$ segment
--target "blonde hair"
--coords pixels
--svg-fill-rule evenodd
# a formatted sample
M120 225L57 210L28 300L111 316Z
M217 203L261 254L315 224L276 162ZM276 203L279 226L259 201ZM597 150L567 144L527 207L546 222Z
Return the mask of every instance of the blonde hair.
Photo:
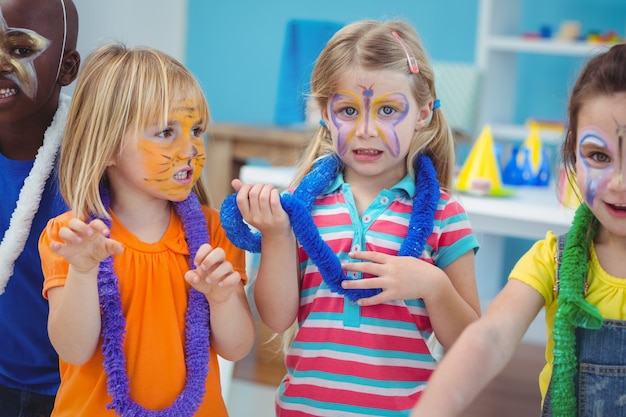
M72 101L61 147L59 166L60 190L66 202L73 211L75 217L86 219L89 215L110 218L100 198L99 187L106 179L105 172L109 161L125 147L124 138L127 132L138 132L155 123L167 124L168 114L175 102L182 99L192 100L199 111L206 131L210 116L208 105L200 85L191 73L179 62L170 56L154 49L141 47L131 48L119 44L101 46L88 57L79 75ZM209 205L209 195L205 185L206 179L201 177L193 188L202 204Z
M422 106L436 99L436 95L433 71L418 34L410 24L397 20L384 22L371 20L362 20L350 24L342 28L329 40L316 61L311 78L311 97L319 109L325 109L331 96L336 92L336 85L341 78L358 68L366 70L389 70L411 75L411 90L418 105ZM432 112L431 123L415 132L407 158L407 172L414 178L414 162L419 153L424 153L430 156L438 174L438 179L442 188L446 189L451 187L455 158L453 137L449 126L442 112L437 110ZM294 184L298 183L311 169L315 161L326 154L335 152L329 130L321 125L300 161L299 170L295 177ZM399 40L394 37L393 32L397 33L416 60L420 71L416 75L410 72L406 54Z

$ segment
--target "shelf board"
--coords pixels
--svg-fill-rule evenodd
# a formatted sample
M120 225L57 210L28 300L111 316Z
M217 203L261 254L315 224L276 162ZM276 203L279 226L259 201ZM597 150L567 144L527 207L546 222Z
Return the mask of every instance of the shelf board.
M501 124L492 124L491 127L492 134L495 140L508 141L523 141L529 135L529 128L523 125ZM552 129L540 129L539 134L543 143L550 144L560 144L564 137L565 133Z
M510 36L494 36L489 38L487 44L489 49L502 52L544 54L574 56L590 56L604 51L610 48L614 44L608 43L595 43L579 41L570 41L550 39L528 39Z

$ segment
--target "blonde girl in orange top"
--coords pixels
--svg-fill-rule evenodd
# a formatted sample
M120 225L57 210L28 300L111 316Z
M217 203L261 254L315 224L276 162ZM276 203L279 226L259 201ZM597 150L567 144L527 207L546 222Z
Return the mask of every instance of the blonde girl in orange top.
M217 211L208 207L208 196L201 178L205 159L204 135L209 121L208 106L200 86L188 70L171 57L152 49L107 45L95 51L87 60L78 80L61 149L60 166L60 190L72 211L51 220L41 236L39 245L45 279L43 293L49 299L50 312L48 325L50 338L61 359L61 383L52 416L228 416L220 390L217 354L234 361L246 356L254 342L254 324L244 291L245 275L244 254L225 237Z

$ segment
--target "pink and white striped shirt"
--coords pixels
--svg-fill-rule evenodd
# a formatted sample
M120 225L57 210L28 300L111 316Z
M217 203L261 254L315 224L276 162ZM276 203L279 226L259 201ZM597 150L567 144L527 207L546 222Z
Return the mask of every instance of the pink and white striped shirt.
M433 329L422 299L392 301L374 306L361 307L338 294L331 292L301 246L299 256L302 276L298 332L286 357L287 373L278 390L276 411L278 417L325 416L408 416L437 364L426 343ZM408 176L390 190L383 190L362 215L358 215L350 188L340 175L315 202L311 215L321 235L341 261L349 261L348 252L361 250L374 251L393 255L397 254L407 233L415 190L413 180ZM442 190L435 217L434 227L420 258L442 269L470 250L476 251L479 245L463 208ZM352 278L370 278L355 273Z

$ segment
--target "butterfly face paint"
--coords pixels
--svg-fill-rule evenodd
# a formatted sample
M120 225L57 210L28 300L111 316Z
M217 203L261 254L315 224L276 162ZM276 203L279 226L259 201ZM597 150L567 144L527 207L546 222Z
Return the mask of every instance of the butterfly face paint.
M365 132L374 127L378 136L383 140L384 145L393 157L397 157L400 153L400 145L395 126L404 119L409 111L409 101L403 93L390 93L376 97L372 85L368 87L359 85L362 90L358 93L348 90L340 90L330 99L329 110L330 117L338 132L337 143L338 152L340 156L345 154L349 144L357 134L360 127Z
M593 204L597 194L604 192L614 175L622 176L622 164L623 156L621 152L621 136L616 148L614 141L608 140L601 130L593 127L588 127L581 130L577 151L580 164L583 170L583 176L585 183L586 192L584 197L589 206L593 206Z
M200 112L190 103L181 103L175 106L168 117L168 126L164 129L156 129L148 130L149 134L139 139L139 151L143 155L145 178L146 183L160 193L168 196L171 201L180 201L187 197L193 186L200 177L206 159L203 136L204 132L204 122L200 118Z
M12 28L8 26L0 9L0 70L6 74L5 77L15 83L29 98L34 99L37 92L37 75L34 66L34 60L44 52L50 44L50 41L36 32L28 29ZM0 98L8 94L13 94L13 92L6 92L0 89Z

